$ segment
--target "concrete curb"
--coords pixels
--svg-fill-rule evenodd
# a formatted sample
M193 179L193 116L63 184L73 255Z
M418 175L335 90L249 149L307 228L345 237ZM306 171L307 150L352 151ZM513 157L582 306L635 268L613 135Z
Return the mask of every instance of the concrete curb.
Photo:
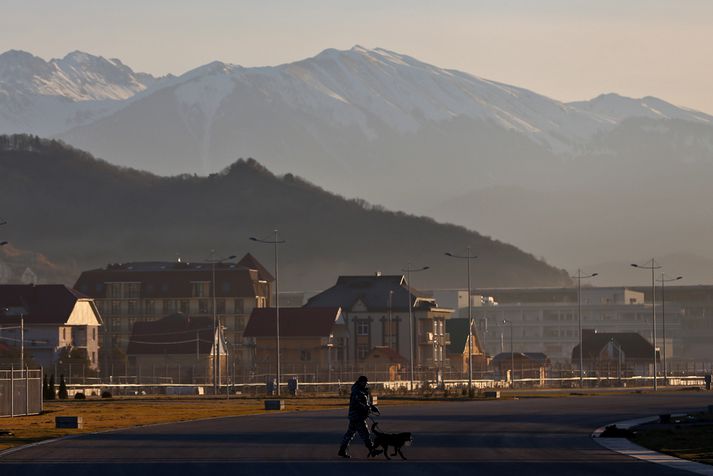
M682 459L645 448L638 445L625 438L601 438L600 436L606 427L599 427L590 436L601 446L615 452L645 461L661 465L678 470L691 472L692 473L707 476L713 476L713 466ZM643 418L621 421L613 423L618 428L627 429L645 423L656 421L659 417L648 417Z

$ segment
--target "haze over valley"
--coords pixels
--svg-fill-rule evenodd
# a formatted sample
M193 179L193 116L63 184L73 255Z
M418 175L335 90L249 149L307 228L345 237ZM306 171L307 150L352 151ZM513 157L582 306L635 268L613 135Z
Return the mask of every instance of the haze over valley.
M713 221L707 203L712 193L707 185L713 175L713 116L652 97L630 98L607 92L591 100L565 103L527 89L432 65L390 50L357 46L347 50L328 49L308 59L271 67L248 68L216 61L175 76L156 77L135 71L122 62L77 51L50 62L15 49L0 55L0 133L28 133L57 138L111 163L167 176L185 173L203 176L217 173L241 158L253 158L276 174L294 174L329 191L377 205L459 225L516 246L560 268L608 267L606 282L618 285L641 280L640 275L627 269L628 263L657 256L675 271L697 277L695 282L713 282L707 263L713 256L708 244L713 236Z

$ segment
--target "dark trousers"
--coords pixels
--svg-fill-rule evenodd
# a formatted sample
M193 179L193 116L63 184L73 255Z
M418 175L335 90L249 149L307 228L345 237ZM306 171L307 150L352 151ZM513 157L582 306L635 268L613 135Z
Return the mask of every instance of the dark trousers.
M347 447L350 443L356 433L358 433L365 444L367 448L372 449L372 443L370 437L370 433L367 424L366 420L356 419L350 419L348 428L342 439L341 443L342 447Z

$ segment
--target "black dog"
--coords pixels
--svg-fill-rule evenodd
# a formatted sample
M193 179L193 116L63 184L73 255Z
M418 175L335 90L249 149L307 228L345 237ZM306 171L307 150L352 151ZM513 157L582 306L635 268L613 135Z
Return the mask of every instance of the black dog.
M413 440L411 432L393 433L384 433L377 430L378 423L374 422L372 426L372 431L375 436L373 443L374 447L382 447L384 451L384 454L387 459L391 459L388 454L388 447L391 446L395 449L391 456L396 456L397 452L404 460L408 459L402 453L401 449L405 444L410 444Z

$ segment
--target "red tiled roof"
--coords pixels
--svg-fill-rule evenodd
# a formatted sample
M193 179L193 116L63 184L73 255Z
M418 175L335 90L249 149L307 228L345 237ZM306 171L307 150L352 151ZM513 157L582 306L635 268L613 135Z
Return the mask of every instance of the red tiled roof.
M192 296L192 282L211 282L213 278L212 263L140 262L109 265L107 268L91 270L83 272L74 287L95 298L106 298L106 283L119 282L134 282L141 283L140 298L175 298ZM260 270L238 264L218 263L215 267L215 294L219 297L248 297L263 296L267 291L266 285L259 285Z
M361 301L369 311L375 312L391 310L401 312L408 310L410 300L412 305L419 308L435 306L435 301L431 298L409 286L404 277L400 275L368 275L366 276L340 276L335 285L309 299L304 307L327 307L338 306L347 311L351 310L355 303Z
M247 253L237 264L251 269L255 269L258 271L259 279L269 282L274 281L274 277L271 274L251 253Z
M611 342L618 346L628 359L635 359L652 360L654 349L652 344L639 334L634 332L621 332L617 333L605 332L599 332L589 329L583 329L582 335L583 349L582 354L584 359L596 359L605 347ZM572 349L572 362L576 362L579 357L579 343Z
M281 308L279 309L280 319L280 337L325 337L331 335L336 319L340 316L341 309L337 307L321 308ZM243 335L247 337L261 337L276 336L276 308L255 308L252 312L250 318Z
M65 285L0 285L0 310L7 308L21 308L25 310L24 318L26 324L64 324L69 318L78 299L84 299L88 297ZM0 320L7 322L14 322L19 320L19 316L10 315L0 312Z
M205 355L211 352L214 334L212 317L192 317L177 313L155 321L145 322L135 322L127 349L127 355L148 354L196 354Z

